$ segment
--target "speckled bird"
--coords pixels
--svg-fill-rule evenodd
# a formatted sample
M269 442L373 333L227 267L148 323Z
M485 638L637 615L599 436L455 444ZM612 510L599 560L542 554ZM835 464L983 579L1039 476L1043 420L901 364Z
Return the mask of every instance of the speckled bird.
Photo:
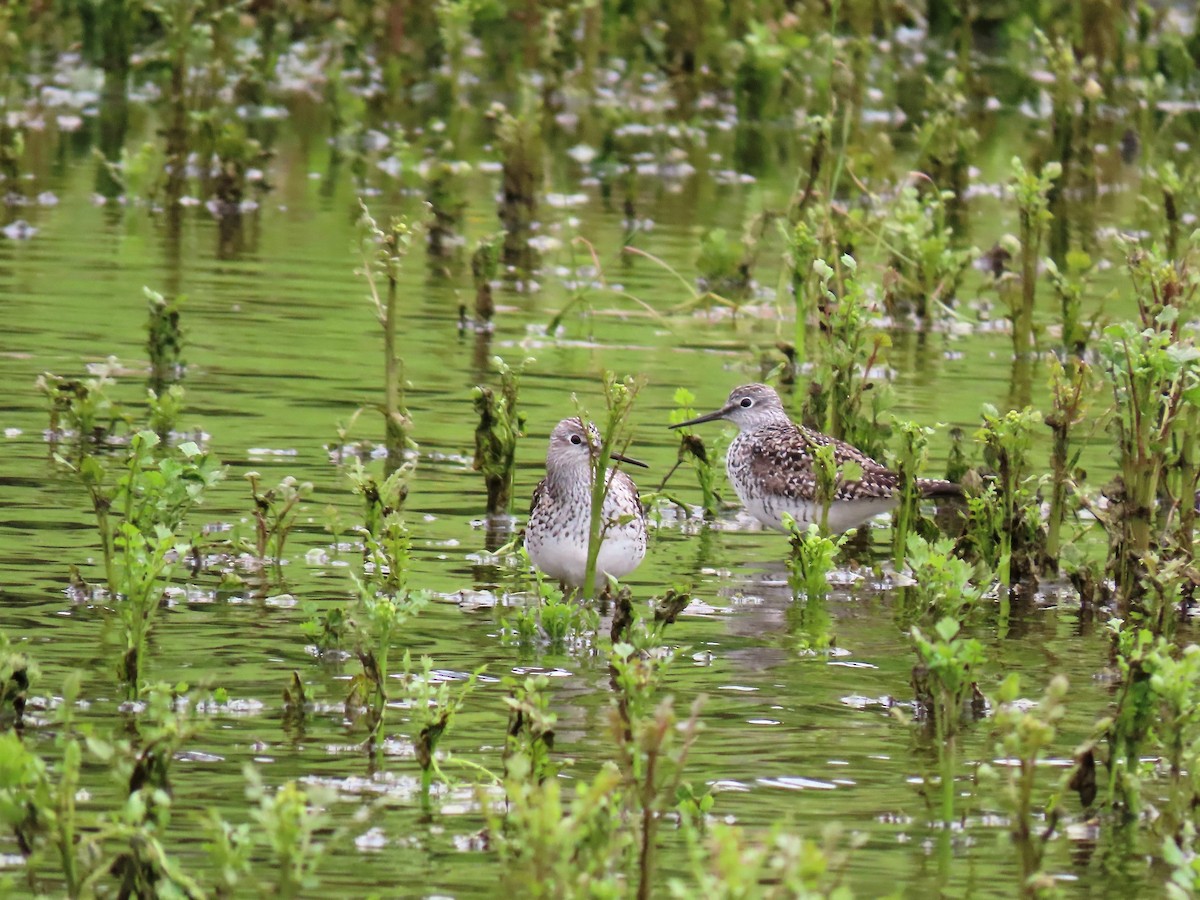
M590 423L585 427L578 417L561 420L551 433L546 459L546 476L534 490L524 542L531 560L543 573L568 587L577 588L583 586L587 561L594 464L601 442L598 432ZM636 485L627 474L615 468L609 468L607 492L602 507L602 541L596 563L596 586L603 586L608 575L620 579L634 570L644 558L647 545L646 520ZM614 452L611 459L645 468L645 464Z
M861 479L839 481L829 510L828 527L833 533L841 533L897 506L900 476L846 442L791 422L776 391L764 384L749 384L734 388L723 408L670 427L677 428L724 418L737 426L740 432L729 447L726 466L729 480L748 511L766 526L783 531L782 515L789 512L801 527L820 520L822 506L818 501L812 451L817 447L833 446L835 464L854 463L862 469ZM953 482L933 479L917 479L917 487L925 497L961 496L961 487Z

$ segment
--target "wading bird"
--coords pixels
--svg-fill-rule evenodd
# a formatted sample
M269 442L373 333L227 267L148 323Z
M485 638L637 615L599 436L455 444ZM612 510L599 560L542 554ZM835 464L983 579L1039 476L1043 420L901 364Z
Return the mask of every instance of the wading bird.
M723 408L669 427L677 428L725 418L740 429L727 453L727 476L748 511L765 525L783 531L782 515L789 512L801 528L820 520L822 512L814 469L813 449L832 445L835 464L854 463L861 469L861 478L837 482L828 514L828 528L835 533L843 532L897 506L900 476L848 443L791 422L775 389L758 383L735 387ZM933 479L918 479L916 484L924 497L961 497L961 487L953 482Z
M546 476L534 489L525 542L530 559L543 573L570 588L582 587L585 577L589 543L594 465L601 443L599 433L590 423L585 427L577 416L560 421L551 434L546 458ZM601 509L601 543L596 562L596 585L604 586L608 575L618 579L633 571L644 559L647 543L646 521L636 485L628 475L615 468L607 469L607 488ZM614 452L611 459L646 468L645 464Z

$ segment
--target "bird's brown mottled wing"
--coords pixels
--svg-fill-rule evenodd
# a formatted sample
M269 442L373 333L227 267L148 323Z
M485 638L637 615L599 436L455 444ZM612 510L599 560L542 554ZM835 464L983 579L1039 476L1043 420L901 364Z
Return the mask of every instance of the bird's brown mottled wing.
M861 479L841 482L835 491L834 500L845 500L890 497L897 487L898 479L895 474L851 445L823 434L796 425L761 428L749 461L750 478L767 494L804 500L814 500L816 489L812 453L816 447L833 445L834 458L838 465L848 462L856 463L863 472Z

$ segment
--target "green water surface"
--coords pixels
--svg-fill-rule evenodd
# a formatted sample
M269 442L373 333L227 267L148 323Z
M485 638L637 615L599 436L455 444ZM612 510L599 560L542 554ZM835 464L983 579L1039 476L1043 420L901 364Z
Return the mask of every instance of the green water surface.
M496 893L500 866L476 838L485 823L465 760L499 771L506 719L500 677L517 671L550 673L559 755L574 760L563 778L588 778L611 753L609 670L596 652L555 654L505 643L500 636L509 580L486 553L483 481L473 470L472 386L494 382L493 354L513 363L532 357L520 392L529 432L518 451L516 526L543 468L547 433L579 403L599 408L601 371L644 376L630 451L652 467L636 475L644 489L654 487L676 460L676 437L665 428L677 386L691 388L701 409L716 408L734 385L762 378L779 360L774 341L791 336L790 311L775 304L782 246L767 241L756 277L764 292L742 312L675 310L691 296L667 267L620 252L629 230L620 203L607 204L560 147L554 149L551 190L582 196L576 206L542 206L543 231L560 246L546 253L536 292L499 289L494 334L459 331L459 305L473 302L469 270L441 278L417 248L403 270L401 346L419 458L406 510L414 541L413 585L439 597L405 630L404 645L456 682L482 667L484 675L441 746L454 787L439 787L432 815L422 813L406 709L390 709L384 750L372 765L341 707L357 663L317 660L301 630L306 602L325 608L350 603L353 551L336 552L324 524L330 504L352 522L358 506L326 446L362 406L382 400L382 347L354 250L360 190L348 168L332 169L322 136L298 121L281 124L269 173L274 187L232 240L202 206L185 209L175 229L166 214L135 205L96 204L89 134L41 133L26 148L35 185L59 202L15 211L39 230L30 240L0 239L0 627L40 665L33 719L43 721L68 672L84 672L82 721L106 729L121 721L117 634L102 610L68 595L69 565L98 582L98 546L85 494L49 457L45 408L33 382L44 370L72 376L113 355L128 368L117 394L138 403L146 364L143 286L185 296L187 428L196 430L229 471L194 519L252 531L246 471L259 471L268 485L288 474L315 484L287 549L281 582L216 593L212 576L180 583L152 636L149 677L225 688L230 698L175 764L174 850L189 868L206 865L195 824L214 805L233 821L245 819L243 764L254 763L270 786L295 778L335 788L320 892L328 896L487 896ZM1017 861L993 799L973 781L974 763L995 757L986 720L967 727L961 750L961 828L942 829L919 782L937 763L929 738L888 709L911 704L914 652L886 573L871 570L887 553L887 521L872 525L876 546L845 571L828 604L835 654L805 651L806 624L785 586L787 541L732 509L711 526L667 520L652 532L647 560L626 580L640 603L678 582L690 583L699 605L666 633L681 656L665 680L680 709L704 695L703 730L689 764L689 779L718 791L713 815L753 828L781 823L811 838L832 822L868 838L853 855L848 882L858 895L1013 897ZM1106 637L1051 585L1002 623L993 610L975 629L989 660L977 677L985 694L1016 670L1030 699L1058 672L1070 678L1069 711L1047 770L1047 787L1111 700ZM677 181L645 176L637 187L637 215L653 224L631 240L691 281L700 234L717 224L736 232L752 214L785 206L797 171L784 134L769 138L770 161L742 180L733 137L716 134L705 148L682 143L696 172ZM898 415L934 426L932 469L944 464L950 426L975 429L983 402L1006 407L1012 344L1004 330L973 328L954 335L897 329L889 355ZM1051 843L1046 866L1069 896L1134 896L1161 881L1134 852L1108 849L1067 796L1065 824ZM985 132L981 184L1003 180L1009 157L1038 124L1011 112ZM466 235L471 241L495 229L496 172L485 166L470 176ZM1101 170L1118 190L1100 204L1103 224L1124 225L1134 215L1137 175L1110 153ZM983 196L971 202L969 241L985 249L1015 224L1009 207ZM420 213L420 198L375 172L372 214ZM1001 319L987 276L973 271L962 296L964 320ZM281 691L296 670L319 704L301 726L283 723ZM578 278L598 282L556 335L543 333ZM112 802L121 792L92 768L86 805ZM682 844L667 825L663 866L675 875L685 868ZM382 440L382 425L370 409L357 417L351 437ZM1102 432L1085 458L1098 478L1110 465ZM672 491L696 504L700 497L686 469L672 479ZM0 835L0 867L21 866L12 838ZM49 732L32 730L33 745L52 754ZM576 234L593 243L604 285ZM1046 372L1037 370L1034 395L1041 399ZM496 158L482 147L473 162Z

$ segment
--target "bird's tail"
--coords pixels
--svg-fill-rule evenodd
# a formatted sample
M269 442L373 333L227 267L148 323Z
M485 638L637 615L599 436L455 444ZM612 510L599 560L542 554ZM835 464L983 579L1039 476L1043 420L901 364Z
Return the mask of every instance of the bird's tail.
M944 480L919 478L916 483L923 497L963 497L963 489L960 484Z

